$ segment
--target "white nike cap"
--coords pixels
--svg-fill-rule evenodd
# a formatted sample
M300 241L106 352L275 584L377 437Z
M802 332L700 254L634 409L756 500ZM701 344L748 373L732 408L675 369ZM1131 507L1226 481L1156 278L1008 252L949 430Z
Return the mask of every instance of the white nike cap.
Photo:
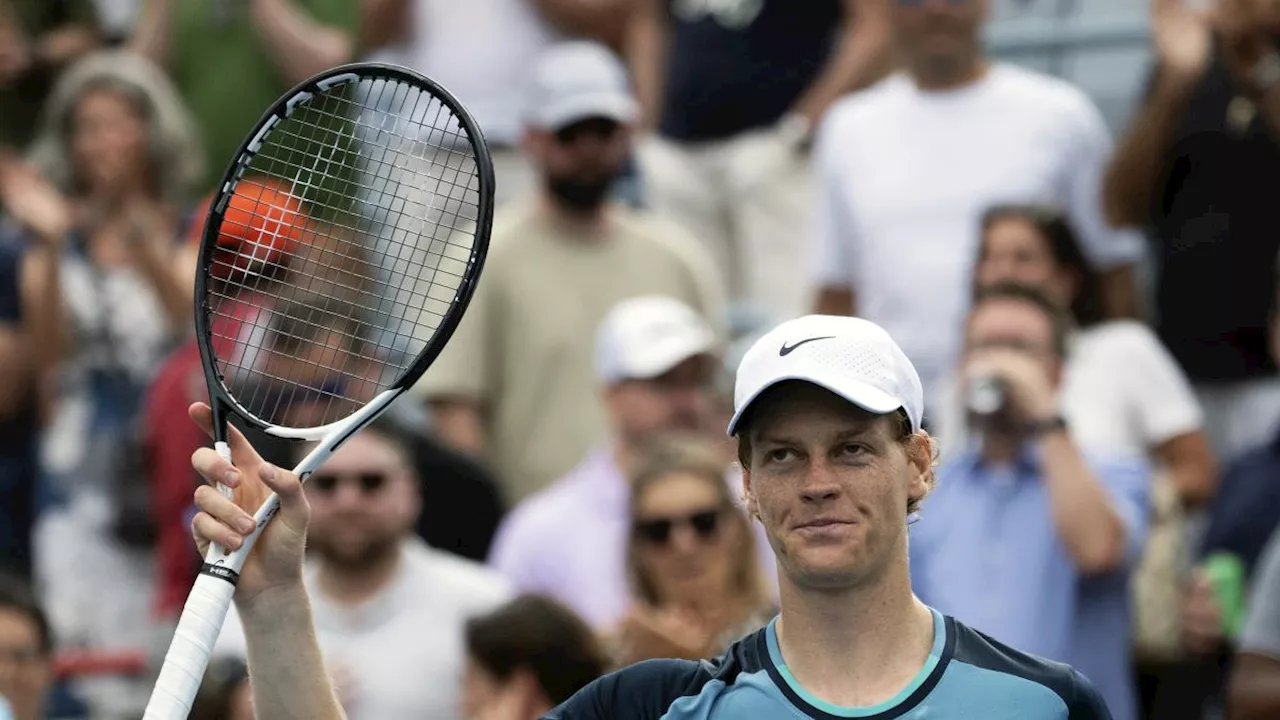
M606 384L631 379L652 379L664 374L680 363L693 357L714 352L717 344L716 334L708 322L690 306L671 297L654 295L636 297L620 302L610 310L597 330L595 358L597 377Z
M782 323L761 337L745 354L739 365L735 385L735 410L727 431L733 436L746 410L764 391L778 383L791 380L808 382L823 388L871 413L885 414L904 409L914 430L920 430L923 413L923 390L918 374L906 355L883 328L867 320L844 316L808 315Z

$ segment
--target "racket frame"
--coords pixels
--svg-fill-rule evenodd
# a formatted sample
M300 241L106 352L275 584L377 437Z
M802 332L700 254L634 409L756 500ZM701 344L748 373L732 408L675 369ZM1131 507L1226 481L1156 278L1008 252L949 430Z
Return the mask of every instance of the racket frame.
M194 292L196 339L212 407L215 450L230 463L227 422L231 414L265 433L284 438L319 442L293 469L303 482L340 446L384 411L422 375L450 340L472 299L486 259L493 221L495 178L490 152L480 127L468 110L443 86L414 70L393 64L358 62L334 67L293 86L264 113L223 173L218 194L210 204L201 238ZM308 428L285 428L262 421L232 396L219 372L212 342L212 309L207 301L208 271L214 260L226 208L245 172L271 129L288 117L297 106L331 89L354 82L381 79L406 82L430 94L453 115L470 144L478 183L478 205L468 270L428 344L390 386L350 416L325 425ZM146 710L143 720L184 720L190 710L233 597L239 573L267 524L279 511L279 497L273 492L254 515L255 530L234 553L212 542L184 609ZM232 490L218 482L219 491L231 498Z
M474 236L485 240L473 245L470 262L477 269L463 281L428 346L390 387L411 386L440 353L459 323L472 296L488 250L488 238L492 229L495 179L491 156L481 130L471 115L451 93L430 78L405 67L387 63L366 63L360 62L334 67L298 84L278 99L260 119L253 132L242 144L224 172L218 194L210 204L201 239L195 286L195 316L196 336L214 415L215 443L226 443L226 414L231 412L255 428L275 436L316 441L342 425L342 420L322 426L302 429L281 428L260 419L232 397L218 372L211 342L211 310L207 301L208 266L213 263L225 211L236 189L270 129L288 117L296 106L327 90L360 80L400 80L423 86L457 118L467 136L477 165L480 205Z

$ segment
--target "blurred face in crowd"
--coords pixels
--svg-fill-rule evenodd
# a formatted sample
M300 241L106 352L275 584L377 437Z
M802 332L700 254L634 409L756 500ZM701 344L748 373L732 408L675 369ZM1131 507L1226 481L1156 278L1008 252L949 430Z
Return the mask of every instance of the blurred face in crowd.
M902 424L897 415L872 415L831 393L809 383L793 382L776 385L754 402L744 439L748 444L743 472L748 505L764 526L781 568L780 580L801 588L835 590L874 586L895 563L905 563L908 504L927 494L931 460L928 443L904 442Z
M589 214L601 207L613 185L624 169L631 145L629 128L612 120L601 118L586 118L554 131L531 129L526 133L526 148L541 171L546 189L562 208L571 212Z
M11 608L0 608L0 695L11 705L17 720L38 720L44 717L43 710L44 701L52 682L52 661L43 649L38 625L27 614Z
M146 182L148 157L147 142L147 121L137 101L118 91L100 89L87 92L75 106L71 118L71 147L79 178L89 195L113 195Z
M314 387L322 386L334 370L344 368L352 359L351 344L339 329L316 329L313 336L305 341L289 338L274 359L280 364L280 373L274 375L302 384Z
M1034 360L1052 384L1056 384L1061 365L1054 343L1053 323L1042 308L1028 301L1012 298L993 298L984 301L974 308L969 317L966 342L966 361L971 362L987 353L1014 351ZM1014 431L1025 422L1010 409L1000 412L986 421L989 426Z
M987 0L895 0L894 25L896 42L912 72L922 79L934 82L948 82L966 79L981 56L980 29L987 16Z
M701 355L687 359L660 376L650 379L623 380L608 387L605 393L605 400L618 431L627 442L640 443L656 435L674 431L697 431L705 429L707 420L712 409L713 377L716 367L713 357Z
M348 415L373 396L379 388L377 381L384 381L379 369L361 359L362 346L350 335L355 331L354 323L338 328L321 328L305 322L296 323L277 334L263 365L262 374L274 382L280 400L267 403L271 411L283 414L269 419L293 427L315 427L335 421Z
M638 570L648 579L661 606L688 606L705 597L726 597L732 592L736 557L741 555L741 544L749 541L745 519L738 510L725 502L723 493L711 484L723 480L686 472L675 472L651 482L637 499L634 509L633 530Z
M1007 218L993 222L984 235L976 273L979 289L998 284L1012 282L1036 288L1047 295L1061 307L1069 307L1075 294L1077 282L1074 275L1058 264L1051 251L1048 241L1031 222L1017 218Z
M376 431L366 430L355 435L334 453L304 485L313 511L308 545L328 562L338 567L359 568L397 551L399 542L410 530L420 511L420 494L407 457L394 443Z

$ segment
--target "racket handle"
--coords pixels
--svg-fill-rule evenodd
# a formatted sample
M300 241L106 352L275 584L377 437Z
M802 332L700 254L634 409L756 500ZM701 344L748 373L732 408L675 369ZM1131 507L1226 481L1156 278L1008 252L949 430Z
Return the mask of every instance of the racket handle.
M143 720L186 720L212 655L212 651L228 612L236 586L227 580L204 574L199 574L186 603L145 712Z

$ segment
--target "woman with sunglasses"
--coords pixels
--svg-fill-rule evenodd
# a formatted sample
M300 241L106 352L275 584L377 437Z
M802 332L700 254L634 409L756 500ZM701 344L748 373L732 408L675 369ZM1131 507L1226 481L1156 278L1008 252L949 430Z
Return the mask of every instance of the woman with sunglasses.
M631 532L628 544L628 564L635 604L617 629L612 648L615 661L620 667L655 657L697 659L718 656L730 642L765 624L775 612L758 563L748 520L731 495L721 454L704 442L680 438L667 440L647 453L633 475L631 489Z

